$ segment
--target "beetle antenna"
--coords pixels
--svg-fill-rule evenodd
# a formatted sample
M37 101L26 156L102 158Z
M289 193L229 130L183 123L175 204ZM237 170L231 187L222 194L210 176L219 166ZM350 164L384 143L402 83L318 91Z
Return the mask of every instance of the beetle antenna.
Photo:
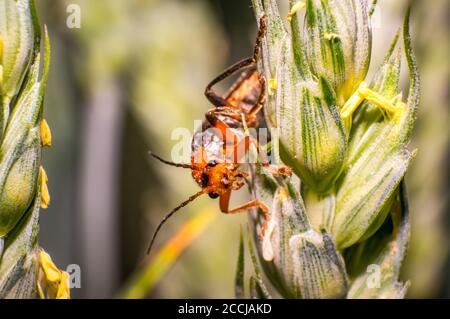
M179 210L184 207L188 204L193 201L200 196L208 192L208 188L205 188L193 195L187 200L183 202L178 206L175 208L161 220L153 235L149 246L147 250L147 255L148 253L149 255L156 237L164 223L171 217Z
M177 167L192 169L193 169L193 166L188 164L183 164L171 162L163 159L157 155L149 151L149 155L155 158L165 164Z

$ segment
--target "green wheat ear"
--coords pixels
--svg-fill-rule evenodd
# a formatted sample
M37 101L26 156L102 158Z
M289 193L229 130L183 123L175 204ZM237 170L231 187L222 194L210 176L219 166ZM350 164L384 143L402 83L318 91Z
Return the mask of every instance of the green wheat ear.
M48 125L43 116L43 102L50 61L50 43L46 28L41 46L42 35L33 0L0 0L0 92L1 96L0 113L0 298L70 298L68 275L55 267L50 258L38 245L39 211L49 205L50 197L47 185L47 176L41 164L41 156L42 146L51 146L51 133Z
M284 163L292 167L295 174L291 179L285 180L273 176L262 167L254 170L250 187L255 197L272 207L272 220L263 240L256 239L264 220L256 210L250 213L251 230L261 266L272 287L280 296L289 298L404 298L408 284L399 283L399 273L409 239L408 208L404 177L416 153L407 149L417 112L419 92L419 79L409 31L410 6L406 12L403 28L403 47L399 42L399 34L395 37L383 63L370 81L366 79L372 44L370 17L373 12L375 0L371 7L365 0L328 1L324 0L290 1L290 12L286 18L281 17L275 0L252 0L257 20L265 14L268 27L262 50L262 57L257 69L268 79L268 95L264 111L268 127L278 130L280 155ZM404 102L399 86L402 50L405 54L410 74L409 98ZM268 284L251 278L250 283L251 291ZM238 291L243 291L243 278L238 278Z

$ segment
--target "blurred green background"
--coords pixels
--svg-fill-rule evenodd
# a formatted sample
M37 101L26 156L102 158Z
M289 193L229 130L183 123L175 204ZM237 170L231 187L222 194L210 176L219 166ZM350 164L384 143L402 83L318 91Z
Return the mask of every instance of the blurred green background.
M172 208L198 190L188 171L163 165L147 156L150 150L168 159L175 141L171 137L172 129L186 127L192 131L194 119L201 120L209 105L203 94L206 84L229 64L251 54L256 27L250 0L39 0L37 4L41 21L48 25L52 46L52 64L45 105L45 115L53 131L53 147L44 153L44 162L48 175L52 201L50 208L41 214L41 243L61 268L73 263L81 266L81 288L71 290L74 298L105 298L118 296L134 272L146 265L145 252L152 232L161 218ZM449 156L450 12L450 2L446 0L416 0L412 18L414 42L419 61L422 78L422 102L412 147L419 147L419 153L408 175L412 215L412 238L403 278L411 280L410 297L450 297L449 224ZM246 223L246 216L226 216L220 213L217 202L205 197L187 207L168 223L157 240L156 250L174 235L178 227L200 212L212 210L218 215L201 235L181 256L161 280L146 296L156 298L231 298L237 257L239 226ZM373 22L374 39L371 72L379 65L396 30L400 27L407 1L380 0ZM69 4L77 4L81 10L81 28L68 28L66 21L72 11L67 12ZM407 94L407 78L405 73L403 93ZM233 202L246 197L244 190ZM281 0L284 11L288 1Z

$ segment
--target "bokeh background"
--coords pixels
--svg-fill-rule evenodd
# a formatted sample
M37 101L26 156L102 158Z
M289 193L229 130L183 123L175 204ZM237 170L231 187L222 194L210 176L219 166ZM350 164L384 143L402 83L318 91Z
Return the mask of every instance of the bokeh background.
M167 224L157 241L155 252L177 232L178 228L196 215L213 212L215 216L203 224L205 228L173 264L166 264L167 271L157 274L145 271L154 259L146 257L145 252L152 232L161 218L172 208L198 190L187 170L168 167L148 157L149 149L169 159L174 143L171 134L175 128L184 127L193 130L193 120L200 119L209 106L203 95L205 85L229 64L251 54L256 25L249 0L38 0L37 4L41 21L48 26L52 45L52 63L45 104L45 115L53 131L53 146L44 152L44 164L48 173L52 202L51 207L41 214L41 243L61 268L77 263L81 268L81 288L71 290L74 298L104 298L126 296L133 283L141 282L141 296L159 298L232 298L240 226L246 227L246 216L227 216L220 214L217 202L206 197L198 199ZM449 220L449 195L450 99L450 2L446 0L416 0L412 18L413 37L422 77L422 101L412 147L417 147L419 152L408 178L412 216L412 237L403 277L412 281L408 296L417 298L450 297ZM379 0L378 10L374 17L373 56L370 73L379 65L395 32L401 26L406 0ZM70 3L81 7L81 28L68 29L66 22ZM232 202L237 202L246 196L244 191ZM288 1L280 0L284 11ZM407 94L407 78L405 73L404 86Z

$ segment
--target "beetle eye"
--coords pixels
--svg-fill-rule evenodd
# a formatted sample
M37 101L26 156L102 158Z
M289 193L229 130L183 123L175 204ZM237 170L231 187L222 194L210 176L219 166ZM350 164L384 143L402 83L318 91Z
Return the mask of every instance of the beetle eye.
M215 193L208 193L209 197L213 199L220 197L219 196L219 194Z
M218 163L214 160L210 160L212 161L208 162L207 166L210 167L215 167Z

